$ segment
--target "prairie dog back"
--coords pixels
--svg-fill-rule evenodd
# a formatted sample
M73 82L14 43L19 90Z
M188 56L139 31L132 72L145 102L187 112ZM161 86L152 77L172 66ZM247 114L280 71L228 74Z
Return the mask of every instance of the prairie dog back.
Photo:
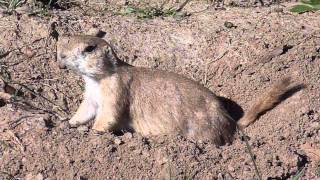
M125 129L138 132L145 136L150 135L157 135L175 132L179 132L188 137L195 140L208 140L218 145L221 145L232 141L237 125L243 128L254 122L261 113L271 108L279 101L281 96L289 90L289 86L291 82L290 78L284 79L271 88L268 92L259 98L259 99L238 123L232 120L215 94L198 83L175 73L145 68L135 67L129 65L119 59L114 52L111 46L103 39L92 36L73 36L69 37L61 37L57 44L58 60L74 70L84 78L86 84L86 88L84 98L78 110L69 122L73 127L85 123L92 119L95 121L92 128L97 131L116 131Z

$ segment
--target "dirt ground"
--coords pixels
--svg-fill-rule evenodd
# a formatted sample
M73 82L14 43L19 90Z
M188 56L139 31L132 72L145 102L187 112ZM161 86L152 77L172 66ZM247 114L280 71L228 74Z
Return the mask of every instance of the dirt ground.
M320 179L320 12L293 14L287 10L293 3L283 2L281 4L262 7L258 4L253 2L246 7L222 6L213 6L210 1L191 1L183 10L184 16L157 17L150 19L142 19L133 14L113 13L122 11L125 1L114 1L105 8L98 6L68 4L67 8L55 7L50 10L48 15L38 14L28 15L21 10L12 14L0 13L0 60L1 72L0 91L13 96L9 99L0 98L0 179L151 179L258 179L243 137L237 136L232 144L220 147L216 147L206 142L193 142L179 135L169 135L154 137L143 137L136 133L127 132L121 135L108 134L96 135L90 129L90 125L77 128L70 128L67 122L81 102L83 89L83 82L80 77L67 69L60 69L56 60L55 40L61 34L88 34L95 28L106 32L105 39L113 44L120 58L134 65L167 70L182 74L199 82L220 96L230 99L238 104L245 112L256 98L275 82L286 76L291 76L298 83L305 83L306 87L293 93L278 106L264 114L252 125L245 129L246 134L254 156L254 160L263 179Z

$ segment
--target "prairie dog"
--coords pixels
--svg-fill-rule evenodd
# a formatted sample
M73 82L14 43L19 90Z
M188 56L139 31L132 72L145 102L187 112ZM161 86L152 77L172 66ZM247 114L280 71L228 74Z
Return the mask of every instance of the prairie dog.
M94 36L80 35L81 36L61 37L57 43L57 59L82 76L85 82L85 89L84 98L80 106L74 116L70 119L69 123L73 126L84 124L94 118L94 122L92 129L103 132L108 131L115 131L125 129L136 131L144 135L155 135L166 134L172 132L178 132L194 140L208 140L215 144L220 145L231 142L237 126L244 128L255 121L259 114L273 107L280 99L283 94L289 90L289 86L291 82L290 78L286 78L277 83L266 93L258 99L244 116L237 123L229 116L216 95L206 88L196 82L177 74L170 72L139 67L134 67L122 61L117 57L112 48L105 40Z

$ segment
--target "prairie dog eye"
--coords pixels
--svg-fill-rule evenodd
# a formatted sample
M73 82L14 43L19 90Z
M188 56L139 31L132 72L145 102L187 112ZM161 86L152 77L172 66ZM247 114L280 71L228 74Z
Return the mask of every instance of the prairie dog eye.
M84 50L84 52L88 52L89 53L95 50L97 46L98 45L91 45L87 46Z

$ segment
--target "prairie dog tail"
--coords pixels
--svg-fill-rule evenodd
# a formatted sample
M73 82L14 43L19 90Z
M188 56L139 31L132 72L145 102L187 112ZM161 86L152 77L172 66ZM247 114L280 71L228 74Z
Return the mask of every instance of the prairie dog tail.
M286 77L278 82L269 90L254 102L253 106L245 114L237 123L240 128L244 128L248 126L255 121L258 117L260 115L266 111L272 108L278 103L280 102L283 95L290 90L290 89L289 85L293 82L292 81L291 77Z

